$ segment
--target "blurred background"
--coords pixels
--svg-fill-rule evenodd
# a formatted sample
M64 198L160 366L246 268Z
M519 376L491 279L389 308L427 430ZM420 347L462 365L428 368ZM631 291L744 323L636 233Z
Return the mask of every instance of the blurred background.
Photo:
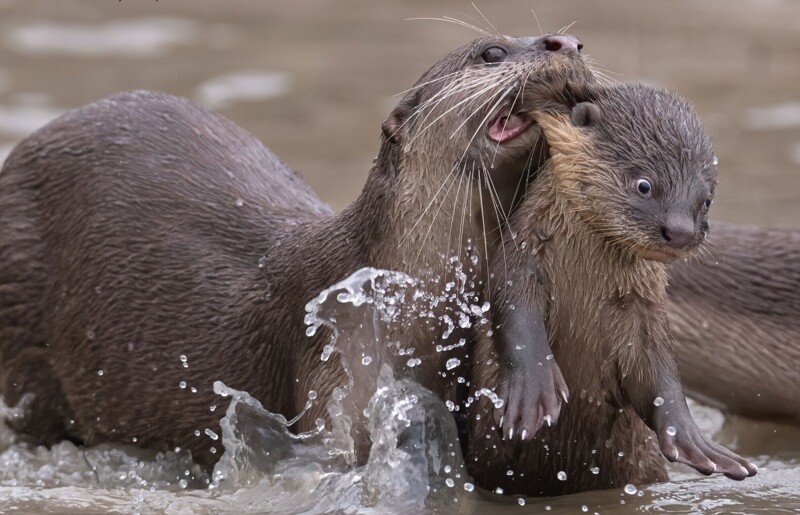
M356 197L377 151L381 123L399 97L436 59L479 34L456 24L412 18L452 16L494 31L468 1L397 0L393 1L314 0L271 2L248 0L0 0L0 161L16 142L65 110L96 100L114 91L147 88L186 96L221 112L255 134L293 168L301 172L323 199L339 209ZM712 217L743 223L800 227L800 3L792 0L623 1L519 0L475 3L499 32L513 35L540 34L532 8L546 33L574 23L568 31L583 40L586 52L598 60L609 75L621 81L645 81L669 87L693 100L712 135L720 161L720 186Z

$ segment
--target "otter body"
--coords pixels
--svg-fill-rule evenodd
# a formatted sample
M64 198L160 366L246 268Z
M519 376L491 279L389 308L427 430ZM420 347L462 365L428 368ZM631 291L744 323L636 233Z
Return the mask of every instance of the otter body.
M709 251L688 262L677 262L669 269L669 323L675 338L676 355L684 384L690 394L732 413L753 417L775 419L800 424L800 274L800 231L789 229L771 229L714 222L711 227Z
M8 404L22 403L25 415L8 423L29 442L49 444L67 437L89 444L109 440L162 450L180 446L201 463L212 464L221 454L220 444L205 435L205 428L218 433L226 402L211 391L214 380L254 395L267 409L293 417L304 408L311 390L318 392L312 406L292 429L302 431L315 428L317 418L328 419L326 405L334 389L349 382L337 356L326 362L319 359L330 334L305 335L304 305L321 290L366 266L403 271L440 289L456 274L443 266L453 256L467 263L470 248L477 254L474 265L464 271L478 296L496 243L485 235L499 230L502 212L510 212L521 178L536 171L539 134L528 115L527 88L566 80L592 80L575 38L563 34L534 38L485 37L450 53L422 76L384 123L380 152L359 198L341 213L333 214L299 177L247 133L221 117L186 100L163 94L142 92L116 95L69 113L30 136L13 150L0 173L0 393ZM413 371L417 380L445 399L456 399L457 380L438 374L452 355L426 348L441 339L442 327L419 323L395 336L401 348L414 349L424 362ZM363 461L369 442L362 411L375 388L356 371L349 400L359 459ZM453 343L469 335L459 327L449 336Z
M667 480L664 458L684 462L707 474L716 471L740 480L756 472L753 465L704 437L691 419L680 382L667 319L667 263L700 244L707 230L706 217L717 176L710 142L689 105L669 92L638 86L622 86L592 93L593 103L578 103L568 118L562 114L536 116L550 145L551 161L529 187L526 200L515 214L510 229L517 232L516 250L508 246L507 285L499 290L494 302L504 310L504 323L518 328L520 320L536 320L541 307L552 353L537 363L509 363L506 357L524 354L528 348L547 349L547 343L514 333L518 340L503 337L504 345L517 345L514 353L483 340L474 359L473 385L477 388L501 385L507 373L514 374L563 378L572 394L557 418L533 422L532 433L516 435L504 426L517 420L500 420L498 432L490 409L480 403L471 415L470 472L487 488L500 488L507 494L551 495ZM541 338L543 333L534 330L533 338ZM537 410L522 408L523 415Z

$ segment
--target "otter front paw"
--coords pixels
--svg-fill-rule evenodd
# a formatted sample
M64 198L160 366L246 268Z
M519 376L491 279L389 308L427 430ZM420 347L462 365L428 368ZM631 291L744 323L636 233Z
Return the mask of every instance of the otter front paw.
M656 432L661 451L669 461L683 463L692 467L703 474L721 473L732 479L741 480L756 474L758 470L756 465L713 441L701 433L694 421L670 420L669 415L656 420Z
M501 369L501 382L497 393L503 401L503 406L495 411L495 420L503 436L508 439L518 438L524 441L530 440L543 425L555 425L559 417L562 401L568 402L568 388L558 366L552 356L542 362L525 366L504 365Z

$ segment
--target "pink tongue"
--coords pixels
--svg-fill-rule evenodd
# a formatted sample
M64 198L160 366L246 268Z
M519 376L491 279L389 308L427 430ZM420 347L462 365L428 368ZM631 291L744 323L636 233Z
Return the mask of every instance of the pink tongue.
M488 137L494 141L500 143L504 143L513 139L524 132L532 125L532 121L527 121L514 114L507 116L498 116L490 122L487 131Z

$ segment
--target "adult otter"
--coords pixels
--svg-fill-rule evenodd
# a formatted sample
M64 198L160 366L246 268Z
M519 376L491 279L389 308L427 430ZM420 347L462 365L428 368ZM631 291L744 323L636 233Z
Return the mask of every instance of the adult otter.
M701 244L708 228L706 219L717 179L711 142L691 107L678 96L662 90L635 85L589 91L591 102L578 103L567 116L545 112L536 116L550 148L551 160L529 187L526 199L516 212L508 229L517 233L518 252L507 243L506 282L496 295L515 339L500 338L500 348L493 352L492 345L482 341L474 361L473 388L497 386L509 374L521 376L516 358L531 348L545 350L544 333L536 330L529 336L514 329L540 317L537 299L546 302L546 330L566 384L577 394L563 407L557 424L542 428L527 442L493 432L492 406L479 402L473 412L468 467L480 484L512 494L555 495L666 479L666 470L658 448L669 460L683 462L706 474L718 471L738 480L757 473L754 465L703 436L689 414L677 371L667 319L667 264ZM542 366L528 362L521 373L535 376L557 368L550 356L542 356ZM536 403L520 408L521 414L537 413ZM561 375L545 373L548 382ZM506 419L504 424L517 424L518 419Z
M211 388L216 379L253 395L269 410L293 416L302 410L312 389L318 398L293 429L312 430L317 418L327 418L326 405L333 389L348 380L337 360L320 361L327 334L306 337L303 305L322 289L365 266L399 270L440 285L451 279L443 264L450 255L466 260L468 249L480 259L466 272L479 285L496 244L487 236L501 224L495 209L509 212L520 180L535 170L539 133L528 116L529 86L567 79L581 83L592 79L575 37L551 34L538 38L489 37L477 40L450 53L425 73L384 122L380 151L359 199L335 216L296 175L251 136L227 120L182 98L147 92L117 94L64 115L27 138L12 151L0 174L0 394L12 405L29 393L24 417L9 421L16 431L36 443L51 443L67 436L88 443L113 440L159 449L181 446L202 463L211 464L219 457L214 439L225 406ZM396 336L405 348L415 348L424 362L416 368L418 380L443 397L452 396L457 381L438 376L447 356L426 348L441 335L441 327L421 323ZM354 435L362 449L368 441L360 413L372 391L366 385L352 392ZM466 329L456 328L449 339L457 342Z
M688 262L677 262L669 270L669 322L674 335L678 361L684 385L691 394L702 400L722 407L727 412L753 417L779 419L800 425L800 316L800 231L789 229L771 229L712 222L708 251Z

